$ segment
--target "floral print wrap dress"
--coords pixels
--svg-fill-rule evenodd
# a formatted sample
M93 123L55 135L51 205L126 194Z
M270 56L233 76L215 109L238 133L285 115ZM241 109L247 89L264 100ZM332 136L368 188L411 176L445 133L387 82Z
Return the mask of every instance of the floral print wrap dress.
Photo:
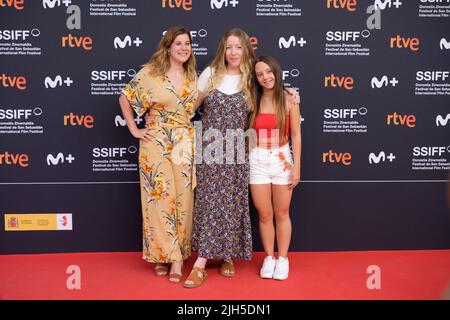
M135 112L140 116L145 115L146 126L151 128L150 132L152 137L148 143L140 139L139 158L139 163L141 198L143 225L143 259L149 262L160 263L168 263L187 259L191 252L191 240L193 201L193 192L196 185L194 159L194 129L190 121L194 114L194 106L197 95L196 82L185 79L181 91L177 92L167 76L163 79L150 75L148 67L143 67L124 88L122 92L128 99Z

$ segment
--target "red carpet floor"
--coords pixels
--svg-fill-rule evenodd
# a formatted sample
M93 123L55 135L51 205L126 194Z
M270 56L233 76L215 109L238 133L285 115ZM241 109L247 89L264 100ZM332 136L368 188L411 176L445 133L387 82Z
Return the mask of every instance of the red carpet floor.
M357 252L303 252L290 254L290 275L288 280L282 281L260 279L258 275L260 264L263 258L263 253L255 253L253 262L236 261L237 274L235 278L224 278L218 274L219 261L214 261L209 264L207 271L209 275L203 286L196 289L184 289L181 284L173 284L168 282L167 278L156 277L153 272L153 265L142 261L140 253L87 253L65 254L13 255L0 255L0 299L162 299L166 300L183 299L206 299L210 300L221 299L270 300L287 299L442 299L450 283L450 250L435 250L431 251L379 251ZM81 290L67 290L66 281L69 276L66 272L69 265L78 265L81 271ZM381 289L369 290L367 286L368 273L366 268L371 265L378 265L381 270ZM193 256L187 263L185 270L189 270L194 260Z

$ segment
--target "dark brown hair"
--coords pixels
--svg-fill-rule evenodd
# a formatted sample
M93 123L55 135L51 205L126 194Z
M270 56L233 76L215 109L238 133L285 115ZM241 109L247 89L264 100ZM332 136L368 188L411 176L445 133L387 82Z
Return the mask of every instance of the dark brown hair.
M285 89L284 84L282 78L282 72L281 67L274 57L268 56L261 56L254 60L253 70L254 94L256 100L255 103L255 109L251 117L250 123L250 127L254 128L256 117L260 110L260 106L261 98L263 94L263 89L257 80L255 67L258 62L262 62L268 65L274 75L275 82L274 87L273 103L275 110L277 122L277 127L280 131L280 142L282 143L286 142L286 134L285 136L286 128L286 106Z

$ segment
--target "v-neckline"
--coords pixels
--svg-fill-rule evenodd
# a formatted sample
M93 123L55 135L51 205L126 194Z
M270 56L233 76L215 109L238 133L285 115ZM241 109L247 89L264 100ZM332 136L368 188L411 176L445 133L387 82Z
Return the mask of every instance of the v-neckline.
M180 90L181 91L178 91L173 83L170 79L168 75L165 75L167 81L172 88L173 89L172 91L175 96L179 99L181 100L181 95L185 86L186 79L186 75L183 76L183 79L182 84Z

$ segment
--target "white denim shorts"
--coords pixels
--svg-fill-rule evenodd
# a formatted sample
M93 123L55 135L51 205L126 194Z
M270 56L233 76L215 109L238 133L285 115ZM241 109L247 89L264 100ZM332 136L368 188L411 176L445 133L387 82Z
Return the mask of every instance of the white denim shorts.
M286 185L291 183L291 172L294 164L289 144L287 142L285 145L279 148L268 149L257 147L253 148L249 153L250 173L250 184L269 184Z

